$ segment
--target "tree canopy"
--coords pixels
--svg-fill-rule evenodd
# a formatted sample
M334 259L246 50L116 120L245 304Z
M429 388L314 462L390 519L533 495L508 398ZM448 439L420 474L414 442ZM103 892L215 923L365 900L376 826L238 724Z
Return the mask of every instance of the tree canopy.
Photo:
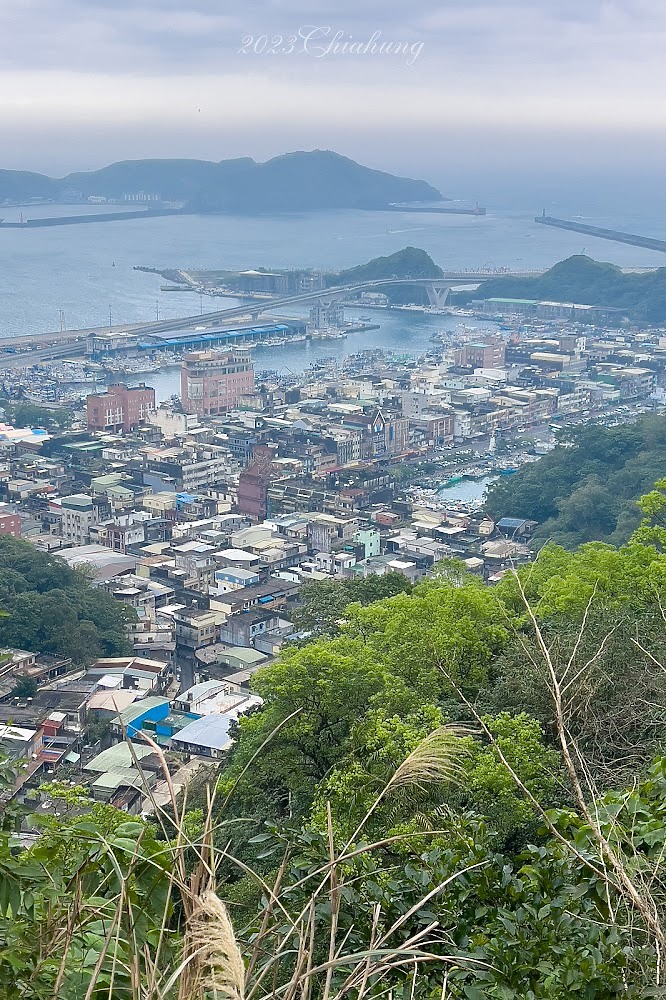
M22 427L28 426L35 427L42 427L50 431L59 432L69 427L73 420L73 411L66 407L47 407L31 403L2 399L0 403L7 417L15 426Z
M486 506L493 515L525 518L540 522L533 537L537 543L550 540L569 548L591 541L603 541L618 545L625 543L641 522L641 511L637 502L643 494L647 494L666 468L666 417L647 414L632 424L615 427L588 425L562 435L555 449L534 463L522 467L512 476L501 477L489 490Z
M416 1000L597 1000L646 1000L663 995L663 957L666 947L666 805L666 555L663 551L664 482L660 482L638 505L644 520L630 540L619 548L595 540L571 550L549 542L533 561L488 587L452 561L412 588L387 594L322 588L308 592L303 614L313 616L310 641L290 646L252 678L263 705L239 719L219 771L209 772L166 810L135 823L86 797L84 790L59 781L47 789L62 815L39 820L36 844L20 852L10 837L19 806L5 808L0 843L0 988L8 998L88 997L92 1000L185 1000L297 998L376 1000L387 993ZM63 592L68 580L56 559L47 565L50 585ZM5 572L20 597L19 567L8 558ZM13 780L0 765L0 786ZM38 568L27 559L25 581ZM318 592L325 608L317 618Z
M0 645L70 657L76 664L85 664L100 656L115 656L130 652L125 626L133 617L133 611L120 603L104 590L92 587L85 571L71 569L62 559L42 553L29 543L6 535L0 535L0 612Z
M641 273L626 273L616 265L597 261L585 255L574 255L558 263L541 275L519 278L498 276L484 283L483 297L511 297L608 306L620 309L634 319L652 323L662 323L666 317L666 268L662 267ZM469 301L479 295L475 293L457 293L456 299Z

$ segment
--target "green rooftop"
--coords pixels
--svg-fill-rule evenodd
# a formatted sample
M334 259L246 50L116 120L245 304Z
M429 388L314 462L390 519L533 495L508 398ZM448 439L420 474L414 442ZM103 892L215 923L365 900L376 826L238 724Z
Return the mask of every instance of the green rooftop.
M102 772L117 770L135 769L135 759L140 760L148 756L153 752L150 747L140 744L133 745L132 751L127 743L123 742L110 747L103 751L86 764L84 769L89 771Z

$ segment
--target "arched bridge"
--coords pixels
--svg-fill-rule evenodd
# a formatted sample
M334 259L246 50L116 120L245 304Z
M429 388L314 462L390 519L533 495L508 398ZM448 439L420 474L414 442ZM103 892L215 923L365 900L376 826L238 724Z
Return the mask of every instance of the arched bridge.
M223 322L248 315L253 320L266 313L274 313L285 307L316 302L327 303L351 296L363 291L399 285L418 286L426 290L430 304L439 308L444 306L452 287L468 284L475 285L500 277L510 277L521 278L539 276L543 271L518 272L514 271L462 271L446 272L441 278L404 278L394 277L369 280L356 283L336 286L280 298L254 299L239 306L177 319L149 323L131 328L133 332L157 332L183 329Z
M340 285L287 297L257 300L253 299L240 306L174 319L136 324L130 323L76 330L67 330L38 334L24 338L34 349L28 352L2 355L1 368L22 367L56 357L83 354L85 350L85 340L90 334L108 332L142 334L207 327L224 324L239 317L250 317L253 321L263 314L279 312L282 308L315 302L327 303L352 296L365 290L379 289L397 285L411 285L425 288L431 304L441 308L445 304L452 287L468 284L475 285L499 277L514 277L519 278L537 276L543 271L470 271L459 270L444 273L441 278L404 278L392 277L369 280L352 284ZM0 353L6 348L14 348L17 342L14 336L0 338Z

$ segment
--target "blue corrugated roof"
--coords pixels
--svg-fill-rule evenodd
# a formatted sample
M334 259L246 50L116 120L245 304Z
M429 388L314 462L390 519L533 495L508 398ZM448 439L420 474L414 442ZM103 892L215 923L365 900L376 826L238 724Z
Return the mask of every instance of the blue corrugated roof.
M154 339L149 342L139 342L138 348L142 350L152 350L161 343L166 346L183 346L194 343L202 343L214 341L225 341L245 337L251 333L283 333L292 328L287 324L271 324L264 327L245 327L211 331L202 331L187 333L183 331L170 331L158 332L151 335Z

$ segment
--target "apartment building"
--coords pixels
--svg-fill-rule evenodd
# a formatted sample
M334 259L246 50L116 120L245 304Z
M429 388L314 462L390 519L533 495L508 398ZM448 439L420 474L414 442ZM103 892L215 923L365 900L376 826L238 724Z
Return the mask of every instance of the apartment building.
M86 400L87 426L89 430L129 433L137 428L155 408L155 390L143 384L130 389L124 384L110 385L105 393L89 395Z
M90 528L98 523L98 509L91 496L83 494L75 494L62 499L61 503L62 519L62 534L64 538L77 544L87 544L90 540Z
M196 351L184 355L181 371L181 395L183 408L186 413L208 416L222 414L233 408L242 396L254 390L254 367L248 350L236 350L231 352L207 351Z

